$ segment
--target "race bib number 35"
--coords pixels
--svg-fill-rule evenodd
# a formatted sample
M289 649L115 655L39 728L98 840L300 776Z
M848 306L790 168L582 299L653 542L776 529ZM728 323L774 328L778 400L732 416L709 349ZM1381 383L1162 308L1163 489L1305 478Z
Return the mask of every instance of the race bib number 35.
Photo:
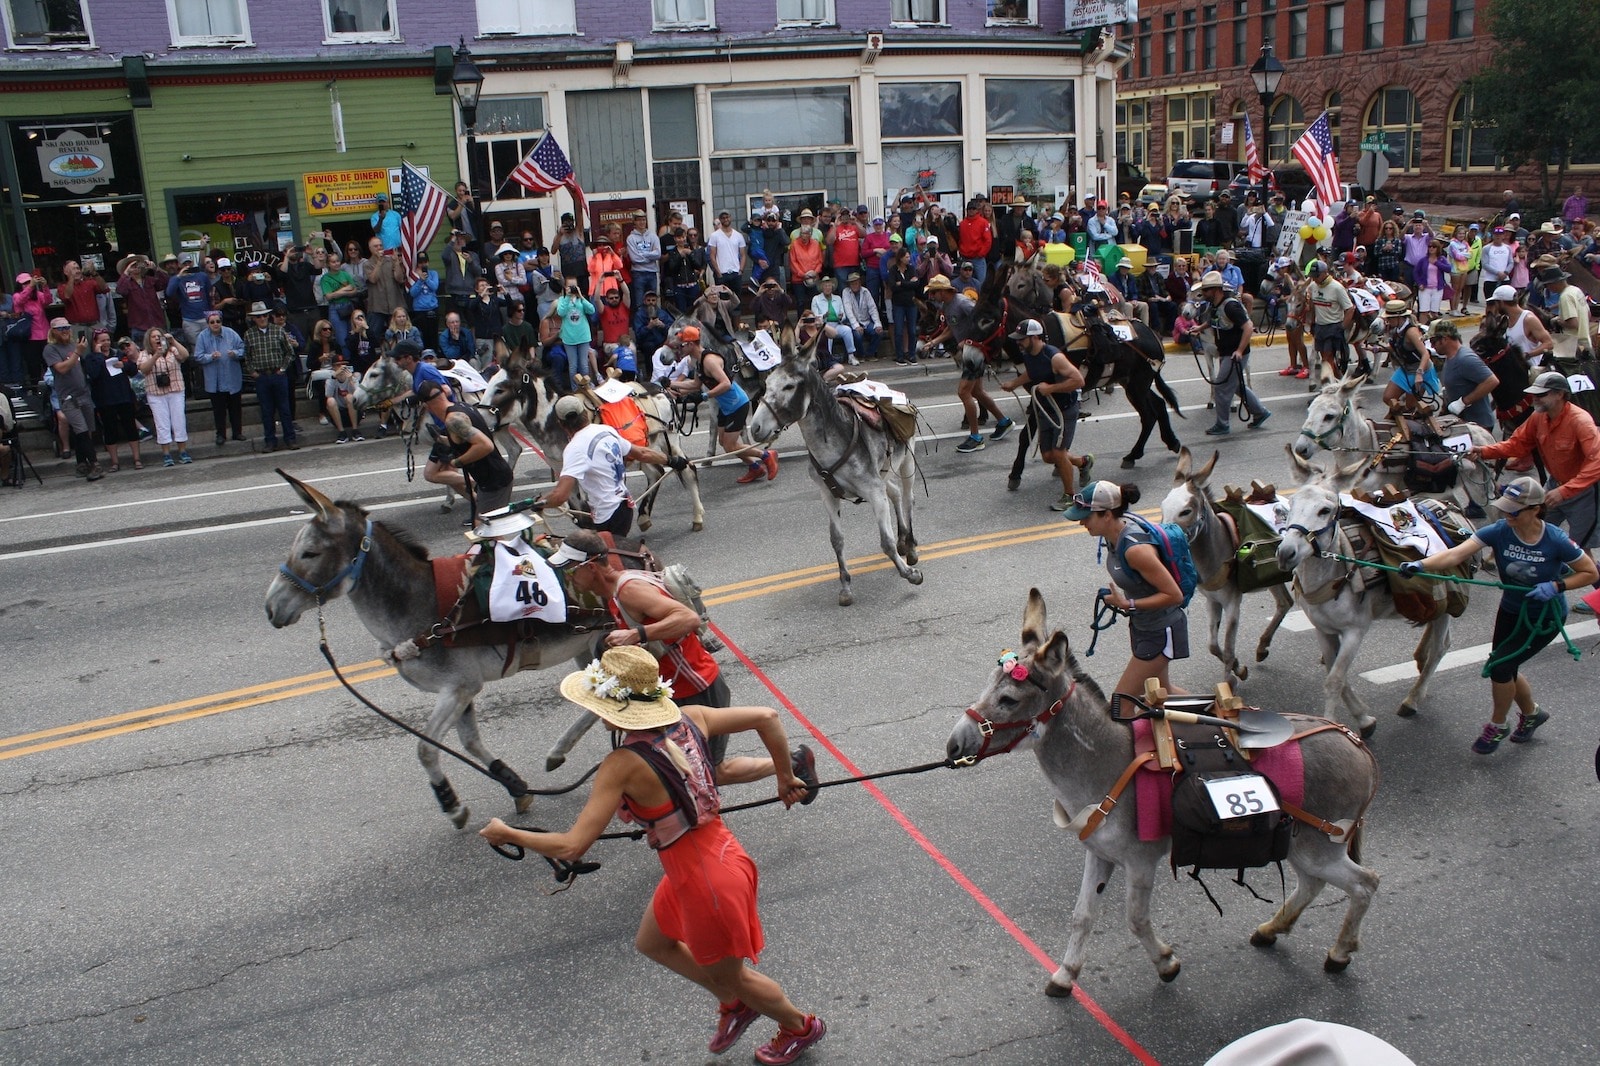
M1279 805L1267 780L1259 775L1246 775L1205 782L1207 791L1219 818L1226 820L1278 810Z

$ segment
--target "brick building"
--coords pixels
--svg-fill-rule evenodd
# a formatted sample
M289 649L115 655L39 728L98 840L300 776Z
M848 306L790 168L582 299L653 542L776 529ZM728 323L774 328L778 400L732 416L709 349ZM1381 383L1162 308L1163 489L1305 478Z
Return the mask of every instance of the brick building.
M1509 175L1496 166L1492 147L1472 129L1466 84L1493 52L1479 0L1143 0L1138 24L1123 31L1132 56L1120 73L1116 110L1116 154L1132 161L1154 181L1161 181L1177 158L1244 159L1243 118L1248 113L1263 153L1275 166L1289 160L1289 146L1324 109L1330 111L1344 180L1354 181L1361 139L1381 131L1387 140L1390 175L1384 189L1400 201L1496 205L1504 188L1518 188L1526 202L1537 184L1524 173ZM1266 43L1287 69L1265 132L1260 101L1248 72ZM1574 171L1600 170L1600 158Z
M905 187L956 205L979 189L1054 204L1077 188L1108 190L1117 55L1109 45L1068 27L1064 0L541 0L0 0L6 75L0 86L0 267L56 270L65 259L197 247L202 239L271 254L297 234L327 227L340 239L363 236L372 202L403 155L447 188L470 172L485 216L548 239L569 198L528 194L506 176L547 129L566 148L598 221L645 206L654 216L676 207L702 226L724 208L743 218L765 188L794 210L830 199L881 210ZM450 92L451 52L463 37L485 79L471 148Z

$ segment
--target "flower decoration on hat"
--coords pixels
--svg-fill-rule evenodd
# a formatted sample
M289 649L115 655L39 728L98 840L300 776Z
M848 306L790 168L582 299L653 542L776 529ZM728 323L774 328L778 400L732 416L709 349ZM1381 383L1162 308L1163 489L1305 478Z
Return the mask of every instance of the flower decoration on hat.
M591 694L597 698L618 701L627 701L633 699L653 700L672 699L673 693L670 682L658 675L655 685L649 688L634 689L625 684L622 678L607 671L599 659L595 659L583 670L583 677Z

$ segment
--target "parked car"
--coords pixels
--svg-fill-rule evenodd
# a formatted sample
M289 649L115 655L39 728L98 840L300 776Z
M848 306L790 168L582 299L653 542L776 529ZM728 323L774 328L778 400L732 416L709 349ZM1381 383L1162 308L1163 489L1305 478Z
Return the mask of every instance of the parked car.
M1164 205L1169 196L1169 188L1166 184L1148 183L1142 187L1136 201L1142 205Z
M1201 159L1187 159L1176 161L1166 181L1171 192L1180 192L1194 201L1202 201L1210 199L1226 188L1235 177L1246 172L1246 163L1234 161Z

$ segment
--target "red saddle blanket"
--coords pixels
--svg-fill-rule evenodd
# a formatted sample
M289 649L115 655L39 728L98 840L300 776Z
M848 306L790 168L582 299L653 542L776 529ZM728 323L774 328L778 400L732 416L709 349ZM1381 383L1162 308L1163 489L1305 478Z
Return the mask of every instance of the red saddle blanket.
M463 554L429 559L433 569L436 602L436 616L441 619L448 616L468 587L466 573L469 557Z
M1170 836L1172 824L1172 789L1175 780L1171 772L1163 770L1152 759L1135 776L1136 815L1140 841L1154 841ZM1304 783L1303 755L1298 740L1256 751L1248 768L1272 781L1282 801L1298 807L1303 805ZM1152 726L1147 718L1132 722L1136 755L1155 750Z

